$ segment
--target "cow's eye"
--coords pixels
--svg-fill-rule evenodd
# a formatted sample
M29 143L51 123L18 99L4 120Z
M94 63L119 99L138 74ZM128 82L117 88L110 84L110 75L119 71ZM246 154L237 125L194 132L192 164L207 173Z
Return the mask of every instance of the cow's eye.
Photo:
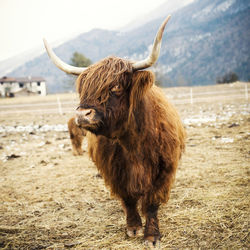
M116 85L112 87L111 92L114 93L120 93L122 90L122 88L120 84L116 84Z

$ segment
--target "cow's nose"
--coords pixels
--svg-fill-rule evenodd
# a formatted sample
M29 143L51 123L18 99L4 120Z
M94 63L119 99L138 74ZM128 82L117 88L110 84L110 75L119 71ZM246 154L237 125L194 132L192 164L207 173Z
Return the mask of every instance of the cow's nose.
M80 124L83 122L85 121L83 120L87 121L86 120L90 122L92 121L95 115L95 110L93 109L84 109L80 108L78 109L77 109L76 113L77 119L77 123Z
M84 118L90 118L91 116L91 114L92 116L94 112L93 109L85 109L87 110L83 110L82 109L81 114Z

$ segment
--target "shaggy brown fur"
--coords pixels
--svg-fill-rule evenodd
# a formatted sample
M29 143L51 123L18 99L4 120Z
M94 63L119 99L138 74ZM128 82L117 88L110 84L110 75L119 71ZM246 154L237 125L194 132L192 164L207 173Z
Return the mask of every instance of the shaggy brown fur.
M110 187L112 194L121 200L127 214L127 231L129 236L137 235L138 231L143 227L137 208L138 201L141 201L143 213L146 217L146 224L144 234L145 239L154 244L161 238L158 225L157 212L160 204L168 201L177 166L184 148L185 133L178 114L159 89L154 84L154 74L149 71L141 71L133 72L131 62L115 57L109 57L96 64L91 66L78 77L77 86L80 98L80 109L93 109L95 113L95 123L87 122L81 126L90 131L87 133L89 153L104 179L106 185Z
M76 125L75 120L75 116L68 121L68 128L70 136L72 147L73 155L77 156L78 155L82 155L83 153L82 147L82 143L83 139L86 134L86 132L85 130L80 128L80 127Z

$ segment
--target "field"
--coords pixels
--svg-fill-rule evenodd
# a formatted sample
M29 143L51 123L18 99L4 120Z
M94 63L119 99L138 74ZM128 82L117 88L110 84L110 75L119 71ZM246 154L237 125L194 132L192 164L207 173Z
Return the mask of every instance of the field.
M5 249L146 249L142 237L129 239L125 233L125 217L119 202L111 197L94 165L89 159L86 151L83 156L73 157L66 122L73 114L78 101L76 94L65 94L42 97L22 97L14 99L0 99L0 248ZM248 96L249 83L236 83L232 85L211 86L191 88L187 87L164 89L167 95L177 108L185 125L188 137L186 151L182 158L168 204L162 206L159 212L160 228L162 234L161 249L249 249L249 221L250 215L249 200L250 119L250 112ZM86 140L83 147L86 149Z

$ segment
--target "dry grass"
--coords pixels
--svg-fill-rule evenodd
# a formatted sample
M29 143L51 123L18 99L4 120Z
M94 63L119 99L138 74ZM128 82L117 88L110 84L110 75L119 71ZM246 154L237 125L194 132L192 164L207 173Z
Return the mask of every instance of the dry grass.
M83 157L73 157L70 148L70 141L67 132L48 132L22 133L14 132L12 133L0 133L0 169L1 173L0 182L0 248L5 249L139 249L145 248L142 237L131 239L125 235L125 217L119 202L111 197L96 169L85 153ZM249 130L249 116L244 113L248 108L244 100L235 102L231 100L227 103L220 103L178 106L182 118L189 118L195 115L212 115L217 114L218 118L213 122L202 124L195 124L187 126L188 139L186 152L177 173L175 186L172 190L170 201L159 210L160 228L162 233L161 248L166 249L200 248L205 249L249 249L249 159L250 155ZM0 119L2 125L28 124L65 123L69 117L56 115L42 116L31 115L5 116ZM219 117L222 113L226 115L231 112L233 114L226 120ZM231 138L234 142L224 142L222 138ZM20 157L14 159L13 154Z

